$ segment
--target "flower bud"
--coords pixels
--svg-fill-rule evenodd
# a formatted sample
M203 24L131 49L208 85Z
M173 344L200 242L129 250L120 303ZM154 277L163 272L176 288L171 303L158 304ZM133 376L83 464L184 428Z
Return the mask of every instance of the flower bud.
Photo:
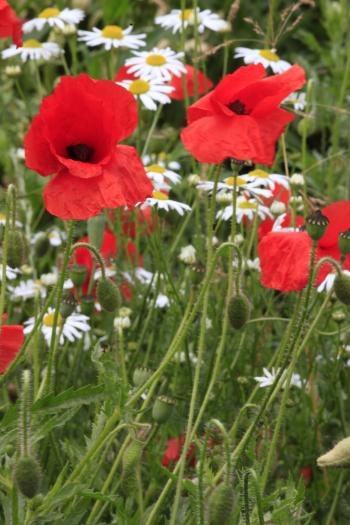
M209 499L209 525L229 525L231 516L233 510L234 502L234 492L232 486L224 482L218 485L213 491Z
M24 239L21 232L17 230L13 230L15 231L10 232L8 238L8 246L7 263L10 267L14 268L18 268L22 265L25 253Z
M327 227L329 223L329 219L319 210L317 210L306 218L306 228L307 232L313 241L317 241L322 238L326 231Z
M149 378L152 375L153 371L151 368L140 366L142 367L136 367L133 373L133 382L136 387L139 387L143 385Z
M276 201L273 201L270 207L270 210L273 215L276 216L280 215L286 212L286 207L284 203L280 201L274 200Z
M241 293L232 296L229 302L228 309L228 313L230 322L233 328L238 329L242 328L250 317L250 304L246 296Z
M73 283L76 287L80 287L85 282L87 275L87 269L85 265L75 264L73 264L70 269L70 277Z
M15 78L21 75L21 67L18 65L9 65L11 66L6 66L4 70L5 75L9 77L10 78Z
M98 283L96 290L96 294L97 298L103 309L109 312L115 311L118 306L119 300L119 292L118 288L114 282L107 278L102 278Z
M65 319L71 315L74 311L77 305L77 301L72 293L68 291L63 296L62 301L60 307L60 314L63 319Z
M347 230L340 233L338 239L338 243L339 249L342 255L348 255L350 252L350 229Z
M346 305L350 305L350 277L343 273L336 275L333 286L334 293L339 301Z
M184 262L185 264L192 265L196 263L196 251L194 247L195 246L189 245L188 246L182 247L179 256L178 256L180 261Z
M291 176L290 180L290 184L294 187L303 187L305 182L304 179L303 175L299 173L295 173Z
M321 456L317 459L317 465L322 468L327 467L350 467L350 437L344 439L339 442L329 451L325 454Z
M18 461L15 468L14 473L14 479L17 486L21 493L25 496L29 498L33 498L39 491L41 480L41 469L39 464L36 459L31 456L22 456Z
M197 186L201 181L201 179L199 175L197 174L190 174L187 178L187 180L190 186Z
M175 404L174 400L166 396L158 396L153 406L152 412L152 416L154 420L158 423L163 423L167 421L170 417L173 411Z
M134 489L136 482L136 474L135 470L137 466L141 460L143 449L143 444L137 440L133 440L128 446L125 450L122 456L122 489L126 495L129 491Z
M332 318L336 323L341 324L346 318L346 317L345 313L341 310L338 310L332 313Z
M89 241L97 250L100 250L102 243L104 233L105 223L105 216L101 214L91 218L87 220L87 229L88 233Z
M91 295L86 295L81 297L81 311L84 315L91 316L94 310L95 302L94 297Z

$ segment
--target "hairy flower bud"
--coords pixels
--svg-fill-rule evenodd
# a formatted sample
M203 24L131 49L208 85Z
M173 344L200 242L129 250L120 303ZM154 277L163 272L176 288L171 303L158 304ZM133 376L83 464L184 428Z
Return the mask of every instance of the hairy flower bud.
M89 316L93 313L94 309L95 301L93 296L91 295L86 295L81 297L81 310L82 314Z
M322 468L327 467L350 467L350 437L344 439L339 442L329 451L325 454L321 456L317 459L317 465Z
M102 278L98 283L96 290L96 294L97 298L103 309L109 312L115 311L118 306L119 300L119 292L118 288L115 283L111 280L107 278Z
M153 370L151 368L140 366L141 367L136 367L133 373L133 382L136 387L139 387L143 385L149 378L152 374Z
M210 497L209 502L209 525L229 525L231 516L233 510L234 502L234 492L232 486L224 482L218 485L213 491Z
M350 229L347 230L340 233L338 239L338 243L339 249L342 255L348 255L350 252Z
M8 246L7 263L10 267L15 268L19 268L23 263L24 258L25 254L25 249L23 236L21 232L17 230L13 230L15 231L10 232L8 238Z
M32 498L38 493L41 481L41 469L39 464L36 459L31 456L22 456L18 461L15 468L14 473L14 479L17 486L21 493L28 498Z
M70 276L72 281L76 287L80 287L85 281L87 276L87 270L86 266L78 264L73 264L70 269Z
M250 317L250 304L246 296L241 293L239 293L232 296L229 302L228 309L228 313L230 322L233 328L238 329L242 328Z
M339 301L346 305L350 305L350 277L343 273L339 275L337 274L335 278L333 287L335 295Z

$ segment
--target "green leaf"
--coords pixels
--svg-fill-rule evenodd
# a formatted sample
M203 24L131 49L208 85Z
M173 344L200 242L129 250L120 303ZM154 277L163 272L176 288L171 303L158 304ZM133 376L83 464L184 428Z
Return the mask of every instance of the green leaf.
M101 396L103 392L103 385L87 385L75 390L70 388L57 395L52 394L40 399L33 404L32 409L32 413L39 413L44 411L46 413L54 413L58 410L61 410L73 407L79 407L85 404L89 404L98 400Z

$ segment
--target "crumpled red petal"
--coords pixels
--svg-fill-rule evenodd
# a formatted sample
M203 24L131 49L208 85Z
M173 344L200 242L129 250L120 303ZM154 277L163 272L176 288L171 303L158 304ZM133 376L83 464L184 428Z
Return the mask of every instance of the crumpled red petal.
M0 373L3 374L15 358L23 343L24 339L23 327L19 325L3 325L0 330Z

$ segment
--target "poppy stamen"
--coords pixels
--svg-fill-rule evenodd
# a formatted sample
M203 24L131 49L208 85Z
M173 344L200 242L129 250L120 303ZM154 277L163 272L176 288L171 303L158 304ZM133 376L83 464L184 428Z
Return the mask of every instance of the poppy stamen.
M237 115L247 114L245 106L240 100L237 99L230 103L229 103L227 107L234 113L239 114Z
M94 151L92 148L85 144L74 144L76 145L71 145L67 147L67 152L70 159L75 160L82 162L89 162L91 158Z

